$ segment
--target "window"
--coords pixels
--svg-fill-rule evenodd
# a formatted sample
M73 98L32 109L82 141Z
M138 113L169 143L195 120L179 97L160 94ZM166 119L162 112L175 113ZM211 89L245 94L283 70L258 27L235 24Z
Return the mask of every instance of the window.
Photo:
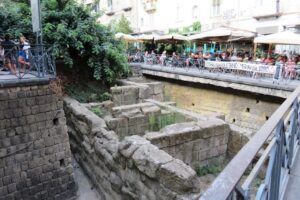
M181 21L182 15L182 6L178 5L177 8L177 13L176 17L177 21Z
M107 7L112 7L112 0L107 0Z
M222 0L212 0L212 16L220 16L220 3L221 5L220 1Z
M198 6L194 5L196 6L193 6L192 11L192 17L193 19L197 19L198 17Z
M93 8L93 11L97 13L99 10L99 3L96 3Z

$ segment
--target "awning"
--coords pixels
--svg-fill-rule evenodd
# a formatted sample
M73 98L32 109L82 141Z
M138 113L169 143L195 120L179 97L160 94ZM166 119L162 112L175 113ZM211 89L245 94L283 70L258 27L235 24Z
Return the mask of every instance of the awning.
M183 36L178 34L169 34L167 35L157 36L155 39L155 41L160 42L172 42L176 41L181 42L188 41L189 38L187 36Z
M236 39L234 40L245 39L254 38L256 35L256 33L249 31L236 29L232 28L222 27L223 28L219 28L203 32L190 36L189 39L190 41L201 40L208 40L212 41L219 40L225 41L230 40Z
M126 41L132 42L136 42L139 41L138 37L133 36L128 34L121 33L117 33L116 35L115 33L115 38L120 39L122 38L123 39Z
M138 35L137 38L141 41L152 41L157 37L159 36L155 34L141 34L143 35Z
M258 43L273 44L277 44L296 45L300 45L300 34L295 33L290 31L286 31L282 32L269 35L257 37L254 39L254 43Z

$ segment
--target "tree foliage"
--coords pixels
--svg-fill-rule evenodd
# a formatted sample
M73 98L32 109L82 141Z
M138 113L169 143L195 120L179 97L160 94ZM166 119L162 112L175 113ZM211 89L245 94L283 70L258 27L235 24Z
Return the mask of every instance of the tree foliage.
M197 21L192 24L193 31L197 31L200 32L201 30L201 22L199 21Z
M42 0L42 19L44 42L47 44L53 45L56 56L67 64L78 67L73 63L79 60L87 64L92 70L94 78L111 84L115 79L128 71L127 61L124 50L123 43L114 39L114 32L109 28L97 23L98 16L92 15L90 8L79 5L73 0ZM34 36L32 32L30 6L30 1L22 0L16 0L9 2L5 0L0 0L0 29L1 36L5 32L9 32L17 38L21 33L32 41L34 40ZM1 1L5 1L2 5Z
M116 22L114 22L113 21L112 26L117 33L119 32L127 34L133 33L133 31L131 27L130 23L127 18L123 15L122 15L120 19Z

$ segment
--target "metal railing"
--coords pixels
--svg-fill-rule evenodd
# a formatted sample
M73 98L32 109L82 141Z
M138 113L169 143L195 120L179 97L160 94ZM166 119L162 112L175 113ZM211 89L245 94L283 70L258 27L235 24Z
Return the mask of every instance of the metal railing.
M273 114L270 118L261 128L239 152L219 175L212 184L203 194L199 200L246 200L255 198L261 200L274 200L283 199L284 194L289 177L289 174L299 147L300 135L300 112L299 105L300 87L298 87ZM259 187L256 188L257 180L260 180Z
M44 77L55 78L56 76L56 70L55 59L53 53L53 48L48 48L44 45L36 45L31 47L24 50L20 46L16 45L11 50L6 50L4 55L2 58L2 62L0 67L7 70L7 73L15 75L19 79L26 78L28 74L35 76L33 77L44 78ZM11 70L12 69L16 69L15 72ZM23 51L21 55L20 54L21 51ZM10 70L8 67L10 66Z

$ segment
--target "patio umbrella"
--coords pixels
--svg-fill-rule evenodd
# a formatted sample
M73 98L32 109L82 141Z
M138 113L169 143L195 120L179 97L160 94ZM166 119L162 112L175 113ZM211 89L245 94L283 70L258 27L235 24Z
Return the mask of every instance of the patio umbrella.
M120 33L116 33L118 34L115 34L115 38L120 39L122 38L123 39L128 42L138 42L139 40L138 38L129 34Z
M159 36L155 34L142 34L144 35L140 35L136 37L141 41L151 41L149 42L154 41L155 38Z
M190 36L189 39L191 41L199 40L216 41L227 41L235 38L237 40L242 39L251 38L255 37L256 33L250 31L242 30L237 29L228 27L220 27L222 28L218 28L203 32Z
M254 39L254 43L275 44L279 44L294 45L300 45L300 34L295 33L290 31L283 31L285 32L281 32L264 36L257 37Z
M169 34L167 35L157 36L155 39L155 41L160 42L172 43L177 42L183 42L188 41L188 37L187 36L183 36L178 34Z

